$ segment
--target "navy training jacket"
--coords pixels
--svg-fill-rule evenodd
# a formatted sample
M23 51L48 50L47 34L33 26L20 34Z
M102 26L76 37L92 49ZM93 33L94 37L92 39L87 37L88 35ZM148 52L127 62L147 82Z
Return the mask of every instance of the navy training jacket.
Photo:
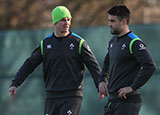
M43 75L45 86L46 93L48 98L56 98L70 96L82 96L83 94L82 90L83 88L83 78L85 70L85 66L87 67L93 78L96 88L98 85L98 80L100 73L100 67L95 57L86 42L86 41L76 34L71 32L68 36L64 37L58 38L54 35L54 33L50 35L41 41L41 44L33 51L31 56L28 58L26 60L17 73L12 82L11 86L15 86L17 87L23 83L23 82L31 72L33 72L36 67L42 62L43 62L43 71L44 75Z

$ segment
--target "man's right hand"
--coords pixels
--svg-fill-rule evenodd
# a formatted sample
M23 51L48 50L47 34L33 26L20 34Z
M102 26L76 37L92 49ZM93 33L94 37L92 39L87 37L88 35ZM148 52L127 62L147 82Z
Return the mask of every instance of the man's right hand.
M17 87L13 86L12 85L9 89L10 94L13 99L14 99L17 91Z
M99 88L98 86L99 90L99 96L100 96L99 100L102 100L100 99L104 98L104 96L107 96L108 90L106 82L103 82L103 81L99 83Z

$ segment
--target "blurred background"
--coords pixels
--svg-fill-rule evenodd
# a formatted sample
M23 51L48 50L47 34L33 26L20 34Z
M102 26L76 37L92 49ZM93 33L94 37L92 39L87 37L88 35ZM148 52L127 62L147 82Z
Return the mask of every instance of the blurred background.
M50 34L54 31L52 23L51 14L52 9L59 5L65 5L71 12L73 18L72 23L71 30L76 33L82 36L86 40L97 59L102 68L104 57L107 51L108 43L112 36L110 34L109 29L107 26L107 10L114 5L121 4L125 4L129 8L131 12L130 29L140 37L146 44L155 61L157 66L157 70L149 81L141 88L143 104L139 115L159 115L160 111L160 88L159 84L160 80L160 56L159 51L160 45L160 0L91 0L0 0L0 70L0 115L43 115L45 99L45 95L43 79L42 72L42 65L39 66L27 79L19 88L15 101L11 99L8 89L12 79L24 61L31 53L36 46L39 45L41 39L42 39ZM104 106L107 101L107 97L100 101L98 101L98 96L97 91L94 85L90 75L87 70L84 79L84 94L81 112L81 115L103 115Z

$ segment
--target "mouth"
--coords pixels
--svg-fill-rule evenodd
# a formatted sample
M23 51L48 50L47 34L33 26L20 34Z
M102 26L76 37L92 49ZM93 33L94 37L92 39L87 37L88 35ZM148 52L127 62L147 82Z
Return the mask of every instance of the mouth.
M110 31L113 31L113 28L110 28Z
M65 32L67 32L69 29L68 25L67 27L66 25L63 30Z
M68 30L70 28L67 26L63 28L66 30Z

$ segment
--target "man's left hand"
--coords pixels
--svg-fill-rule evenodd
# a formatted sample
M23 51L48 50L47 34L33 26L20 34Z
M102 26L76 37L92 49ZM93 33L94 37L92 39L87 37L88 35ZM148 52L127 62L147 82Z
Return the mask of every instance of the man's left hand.
M126 99L127 98L126 94L132 93L133 91L132 87L125 87L123 88L119 88L121 89L117 92L119 93L118 98L122 98Z

